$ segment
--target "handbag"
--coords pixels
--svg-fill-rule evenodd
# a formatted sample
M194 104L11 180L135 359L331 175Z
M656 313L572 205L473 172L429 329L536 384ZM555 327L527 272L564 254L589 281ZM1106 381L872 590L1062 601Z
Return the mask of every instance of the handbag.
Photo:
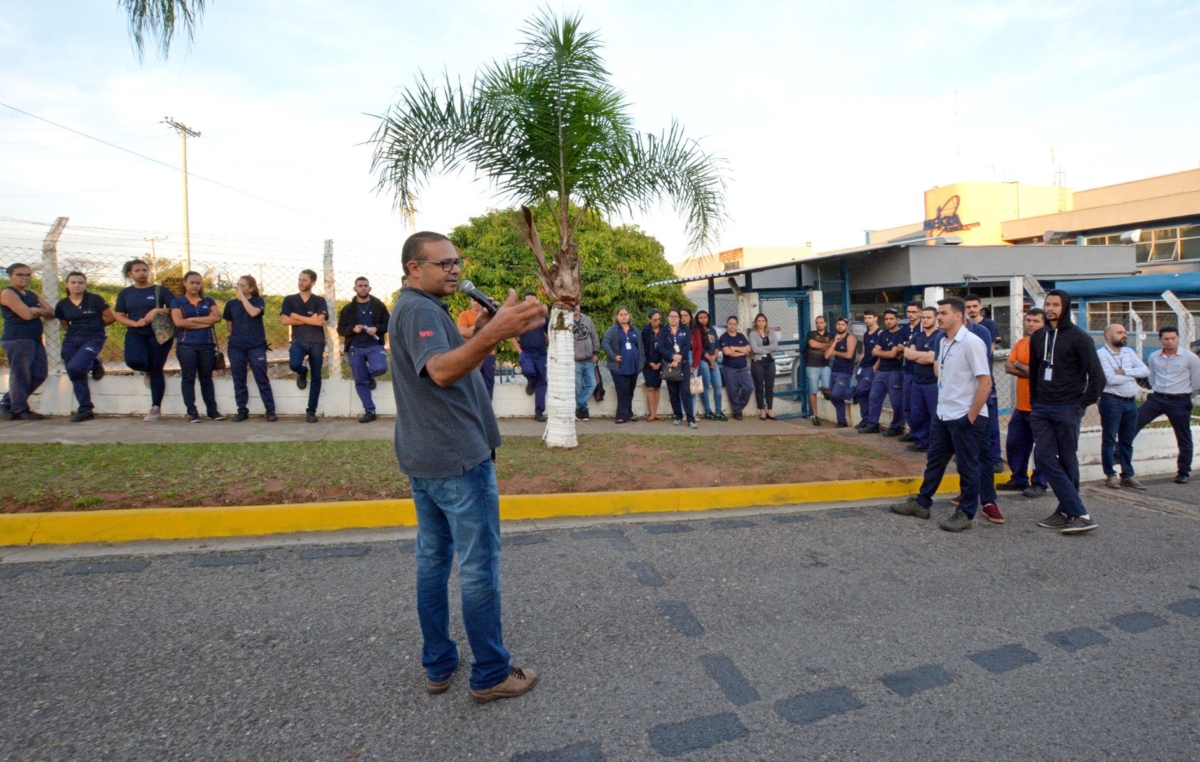
M213 370L216 371L225 370L227 367L226 355L219 349L215 349L214 355Z
M694 395L702 395L704 392L704 383L702 378L698 375L693 375L690 380L690 392Z
M177 329L170 314L158 314L153 317L150 324L156 340L160 345L164 345L171 341L176 335Z
M601 373L598 364L595 368L596 383L596 387L592 395L594 400L599 403L603 401L606 393Z
M669 382L681 382L683 379L683 371L682 366L678 365L672 366L669 365L662 370L662 378Z

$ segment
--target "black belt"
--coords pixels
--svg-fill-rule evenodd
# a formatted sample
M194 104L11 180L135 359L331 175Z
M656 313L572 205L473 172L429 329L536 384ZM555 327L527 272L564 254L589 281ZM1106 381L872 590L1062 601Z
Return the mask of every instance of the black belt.
M1127 397L1113 393L1103 392L1103 396L1108 396L1127 401L1136 399L1136 397Z
M1152 393L1156 395L1168 399L1190 399L1192 395L1190 394L1171 394L1156 392Z

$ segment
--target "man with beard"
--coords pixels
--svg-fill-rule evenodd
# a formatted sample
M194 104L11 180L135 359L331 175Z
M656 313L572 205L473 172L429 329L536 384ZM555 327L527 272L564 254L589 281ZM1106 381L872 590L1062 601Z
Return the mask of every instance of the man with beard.
M846 317L839 317L835 324L836 334L824 351L831 370L831 398L837 417L837 428L848 427L846 412L847 403L851 401L852 391L851 386L853 376L857 339L848 331L849 325Z
M1127 348L1127 332L1124 326L1112 323L1105 329L1105 346L1097 352L1105 377L1105 386L1099 402L1102 428L1101 456L1107 487L1114 489L1125 487L1146 489L1136 478L1132 462L1134 438L1137 432L1137 379L1149 377L1149 369L1131 348ZM1118 460L1121 473L1118 479L1115 467Z
M1047 294L1044 305L1047 326L1032 336L1029 368L1032 409L1031 422L1035 439L1035 462L1047 479L1059 502L1056 511L1038 523L1044 528L1059 529L1065 536L1095 530L1097 524L1083 504L1079 492L1080 476L1077 454L1081 420L1087 407L1098 402L1105 383L1105 376L1093 341L1085 331L1072 323L1070 315L1070 297L1067 292L1056 289Z

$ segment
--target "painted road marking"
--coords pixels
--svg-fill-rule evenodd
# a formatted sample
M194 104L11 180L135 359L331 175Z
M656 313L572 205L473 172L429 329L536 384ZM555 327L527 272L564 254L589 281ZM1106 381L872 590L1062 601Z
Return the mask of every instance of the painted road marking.
M662 587L665 583L652 564L647 562L631 562L627 562L627 567L635 572L639 583L646 586L655 587Z
M903 698L908 698L922 691L944 686L953 682L954 677L940 665L927 665L909 670L893 673L884 676L878 679L887 688Z
M731 713L699 717L681 722L654 726L648 730L650 745L663 756L676 756L692 751L709 748L720 743L742 739L749 736L749 731L735 714Z
M602 752L600 743L594 742L581 742L550 751L532 751L516 755L511 758L511 762L603 762L605 758Z
M1069 630L1050 633L1045 636L1046 641L1070 653L1075 653L1085 648L1097 645L1103 645L1111 642L1108 637L1092 629L1085 627L1080 627Z
M848 687L838 686L801 694L776 701L774 707L777 714L789 723L796 724L811 724L830 717L866 707Z
M968 659L993 674L1000 674L1031 664L1038 663L1042 659L1038 654L1022 646L1013 644L990 650L968 655Z
M660 609L677 631L687 637L696 637L704 633L704 629L690 611L686 603L680 601L668 600L659 602Z
M77 563L66 570L65 575L82 575L137 572L142 571L150 566L150 561L142 559L125 559L114 561L86 561Z
M1194 618L1200 618L1200 598L1193 598L1170 604L1166 607L1177 614Z
M760 700L760 696L756 689L751 685L737 668L733 661L729 656L722 654L709 654L700 656L700 661L708 675L718 684L727 699L736 706L740 707Z
M195 556L188 566L194 568L238 566L253 565L259 563L263 558L262 554L257 553L253 554L210 554Z
M1112 617L1109 622L1123 631L1132 634L1139 634L1154 628L1166 625L1166 620L1148 612L1133 612Z
M669 534L689 532L694 531L694 527L685 523L677 523L673 524L648 524L643 527L648 534Z

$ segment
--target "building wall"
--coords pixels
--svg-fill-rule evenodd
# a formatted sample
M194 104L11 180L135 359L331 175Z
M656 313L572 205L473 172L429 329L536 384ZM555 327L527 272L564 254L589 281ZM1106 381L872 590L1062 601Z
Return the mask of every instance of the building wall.
M1135 201L1173 196L1200 191L1200 168L1182 172L1076 192L1073 209L1077 210L1131 203Z
M926 236L951 235L961 237L965 245L1004 245L1008 242L1002 234L1003 221L1034 215L1045 215L1072 208L1073 189L1050 186L1038 186L1015 183L963 182L940 187L924 192ZM945 224L950 214L957 214L963 228L959 229ZM1039 236L1048 228L1037 231ZM940 208L942 220L938 222Z
M896 239L913 236L923 231L923 222L916 222L903 225L877 230L870 230L866 231L866 245L872 245L883 244Z

